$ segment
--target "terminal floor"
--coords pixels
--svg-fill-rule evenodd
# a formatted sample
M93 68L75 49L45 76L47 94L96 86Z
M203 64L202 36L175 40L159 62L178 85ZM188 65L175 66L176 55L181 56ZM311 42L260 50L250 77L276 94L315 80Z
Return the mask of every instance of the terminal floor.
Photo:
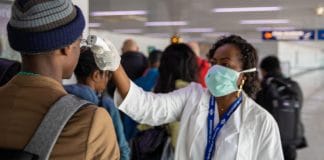
M302 119L305 127L306 137L308 141L308 148L302 149L298 151L298 156L297 160L324 160L324 89L319 90L321 91L316 92L313 96L309 97L305 100L302 112Z

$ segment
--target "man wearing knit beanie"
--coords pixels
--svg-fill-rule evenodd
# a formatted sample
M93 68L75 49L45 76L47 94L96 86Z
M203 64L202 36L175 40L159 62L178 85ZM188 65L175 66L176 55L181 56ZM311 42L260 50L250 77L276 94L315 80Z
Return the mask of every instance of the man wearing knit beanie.
M72 4L71 0L16 0L12 6L12 14L7 26L9 44L15 50L20 52L22 57L22 71L4 86L0 88L0 148L15 149L23 149L35 132L45 115L53 104L61 97L67 94L61 83L63 78L69 78L72 74L76 66L80 53L80 44L82 32L85 25L85 21L81 10L76 6ZM77 160L90 159L119 159L119 149L111 119L105 109L90 105L79 110L69 121L61 133L50 155L50 159L56 159L60 160L69 159Z

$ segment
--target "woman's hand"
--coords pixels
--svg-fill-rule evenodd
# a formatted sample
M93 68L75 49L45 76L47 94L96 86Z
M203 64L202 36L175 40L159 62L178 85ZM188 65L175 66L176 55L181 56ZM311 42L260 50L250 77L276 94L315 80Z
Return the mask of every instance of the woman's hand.
M114 45L108 40L104 40L101 38L97 36L93 35L89 35L86 41L89 46L91 49L95 54L95 60L98 66L101 70L107 70L112 71L112 78L122 98L126 97L130 88L130 82L129 78L120 64L121 59L118 51Z
M91 50L94 54L95 61L100 70L103 70L116 71L120 64L121 59L118 51L114 45L108 40L104 40L101 38L97 36L93 35L89 35L87 39L87 43L91 49Z

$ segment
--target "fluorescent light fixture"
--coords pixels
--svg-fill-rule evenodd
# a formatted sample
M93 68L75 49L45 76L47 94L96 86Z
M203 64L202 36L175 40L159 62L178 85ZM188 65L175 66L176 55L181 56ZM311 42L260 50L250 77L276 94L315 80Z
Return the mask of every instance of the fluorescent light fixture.
M277 6L274 6L270 7L248 7L232 8L215 8L214 7L213 12L220 13L241 12L261 12L274 11L278 11L282 9L282 7Z
M170 38L171 36L171 34L169 33L149 33L145 34L146 36L157 37Z
M323 15L324 15L324 7L318 7L316 10L316 14L320 16Z
M120 33L141 33L144 31L140 29L116 29L114 30L113 31L113 32Z
M214 29L212 28L182 28L178 30L180 31L178 32L185 33L205 33L214 32Z
M201 37L190 37L185 39L187 39L187 41L194 41L201 42L207 40L205 38Z
M214 38L223 36L227 35L231 35L230 34L229 32L215 32L211 33L206 33L202 34L203 37Z
M259 31L263 31L278 30L284 31L289 30L294 30L297 28L293 27L257 27L256 30Z
M255 20L242 20L241 19L240 24L285 24L289 23L289 20L287 19L259 19Z
M89 27L92 28L100 27L101 25L101 23L89 23Z
M120 16L135 15L146 15L147 13L147 11L143 10L131 10L127 11L96 11L91 13L91 16Z
M245 39L250 43L261 43L264 42L260 39Z
M145 26L184 26L188 24L186 21L154 21L152 22L147 22L146 21Z

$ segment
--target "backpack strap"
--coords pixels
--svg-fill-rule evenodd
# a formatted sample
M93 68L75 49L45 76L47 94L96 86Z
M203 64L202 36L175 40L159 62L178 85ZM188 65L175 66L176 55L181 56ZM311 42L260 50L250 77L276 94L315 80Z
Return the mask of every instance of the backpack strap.
M90 102L81 99L69 94L62 97L57 101L52 106L43 119L37 130L27 145L24 150L25 151L38 155L40 160L47 160L57 140L63 129L71 117L82 107L91 104Z

